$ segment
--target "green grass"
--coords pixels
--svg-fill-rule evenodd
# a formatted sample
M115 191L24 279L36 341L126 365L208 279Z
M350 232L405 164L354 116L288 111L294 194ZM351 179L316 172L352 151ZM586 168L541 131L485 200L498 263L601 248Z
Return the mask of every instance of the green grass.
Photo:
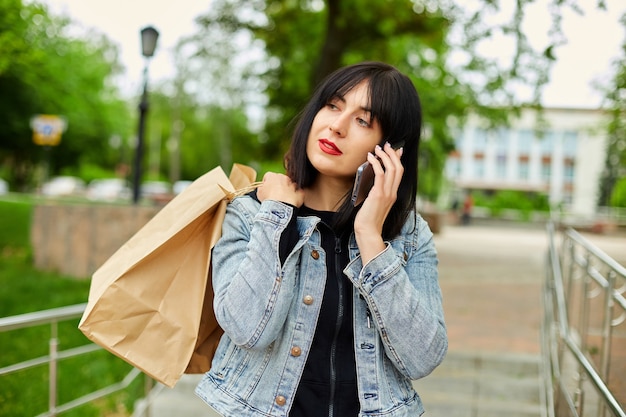
M29 241L33 200L14 198L10 201L0 201L0 317L4 317L86 302L89 290L89 279L78 279L53 273L38 271L33 267L32 252ZM104 350L59 362L59 384L57 405L65 403L122 379L133 367ZM0 416L7 417L33 416L45 412L48 405L48 365L43 365L30 369L16 372L0 377ZM49 325L14 330L0 334L0 367L47 355L51 330ZM63 414L72 417L119 416L130 415L133 401L140 396L143 385L140 377L127 391ZM59 349L64 350L89 343L86 337L77 329L78 319L59 323L58 330Z

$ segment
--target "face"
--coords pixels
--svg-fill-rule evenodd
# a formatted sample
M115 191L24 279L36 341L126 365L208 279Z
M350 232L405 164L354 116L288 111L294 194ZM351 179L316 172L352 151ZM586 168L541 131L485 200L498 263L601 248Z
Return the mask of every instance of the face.
M368 85L366 80L355 87L342 97L334 97L317 113L312 124L307 143L307 156L314 167L319 171L321 175L342 178L352 181L359 165L366 161L367 153L373 151L375 146L382 140L382 131L378 123L372 119L369 109Z

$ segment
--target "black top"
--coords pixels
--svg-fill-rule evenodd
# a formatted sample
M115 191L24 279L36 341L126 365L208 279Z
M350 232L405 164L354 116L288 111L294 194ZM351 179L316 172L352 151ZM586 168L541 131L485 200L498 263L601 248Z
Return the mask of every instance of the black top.
M290 417L357 417L360 408L357 389L353 323L353 285L342 272L349 262L348 250L349 230L333 230L332 226L334 213L314 210L304 206L298 210L297 216L317 216L322 220L318 226L321 237L321 244L326 256L327 278L320 313L311 348L296 395ZM296 242L287 246L291 249Z
M314 210L303 205L301 208L294 207L294 213L289 224L282 234L279 247L281 263L283 263L300 238L295 224L298 216L315 216L321 219L318 228L321 235L321 245L326 255L326 265L327 275L321 309L311 347L289 417L357 417L360 409L358 394L354 344L353 313L353 285L342 272L349 262L348 247L349 238L353 227L352 220L341 230L332 229L334 212ZM256 198L256 192L252 192L253 197Z

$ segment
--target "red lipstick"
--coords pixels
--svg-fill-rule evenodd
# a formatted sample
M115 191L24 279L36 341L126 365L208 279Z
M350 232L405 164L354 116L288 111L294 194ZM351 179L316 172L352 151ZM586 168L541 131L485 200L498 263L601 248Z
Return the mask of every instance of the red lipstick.
M328 154L331 155L341 155L342 153L340 149L333 143L330 141L326 139L320 139L318 142L320 148L323 152Z

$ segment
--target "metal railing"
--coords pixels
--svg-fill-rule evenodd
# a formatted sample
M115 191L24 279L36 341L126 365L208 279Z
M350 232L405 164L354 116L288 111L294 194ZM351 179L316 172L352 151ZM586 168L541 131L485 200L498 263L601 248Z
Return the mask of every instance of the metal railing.
M610 363L612 356L612 343L618 339L613 332L626 319L626 269L571 228L566 229L562 234L561 257L557 249L554 224L548 223L549 240L548 259L544 292L544 319L542 325L542 351L546 365L548 416L602 417L607 416L626 417L626 413L610 389ZM624 336L620 336L623 343Z
M48 410L36 417L53 417L114 393L128 388L133 381L143 373L134 367L122 380L63 404L57 404L58 370L59 361L101 350L102 348L92 343L65 350L59 350L58 329L58 323L80 318L87 304L78 304L69 306L8 317L0 318L0 333L13 330L49 324L51 329L48 355L28 360L0 368L0 378L6 375L23 370L47 364L49 368L48 386L49 390L48 399ZM153 383L151 379L146 376L144 387L146 395L151 391Z

